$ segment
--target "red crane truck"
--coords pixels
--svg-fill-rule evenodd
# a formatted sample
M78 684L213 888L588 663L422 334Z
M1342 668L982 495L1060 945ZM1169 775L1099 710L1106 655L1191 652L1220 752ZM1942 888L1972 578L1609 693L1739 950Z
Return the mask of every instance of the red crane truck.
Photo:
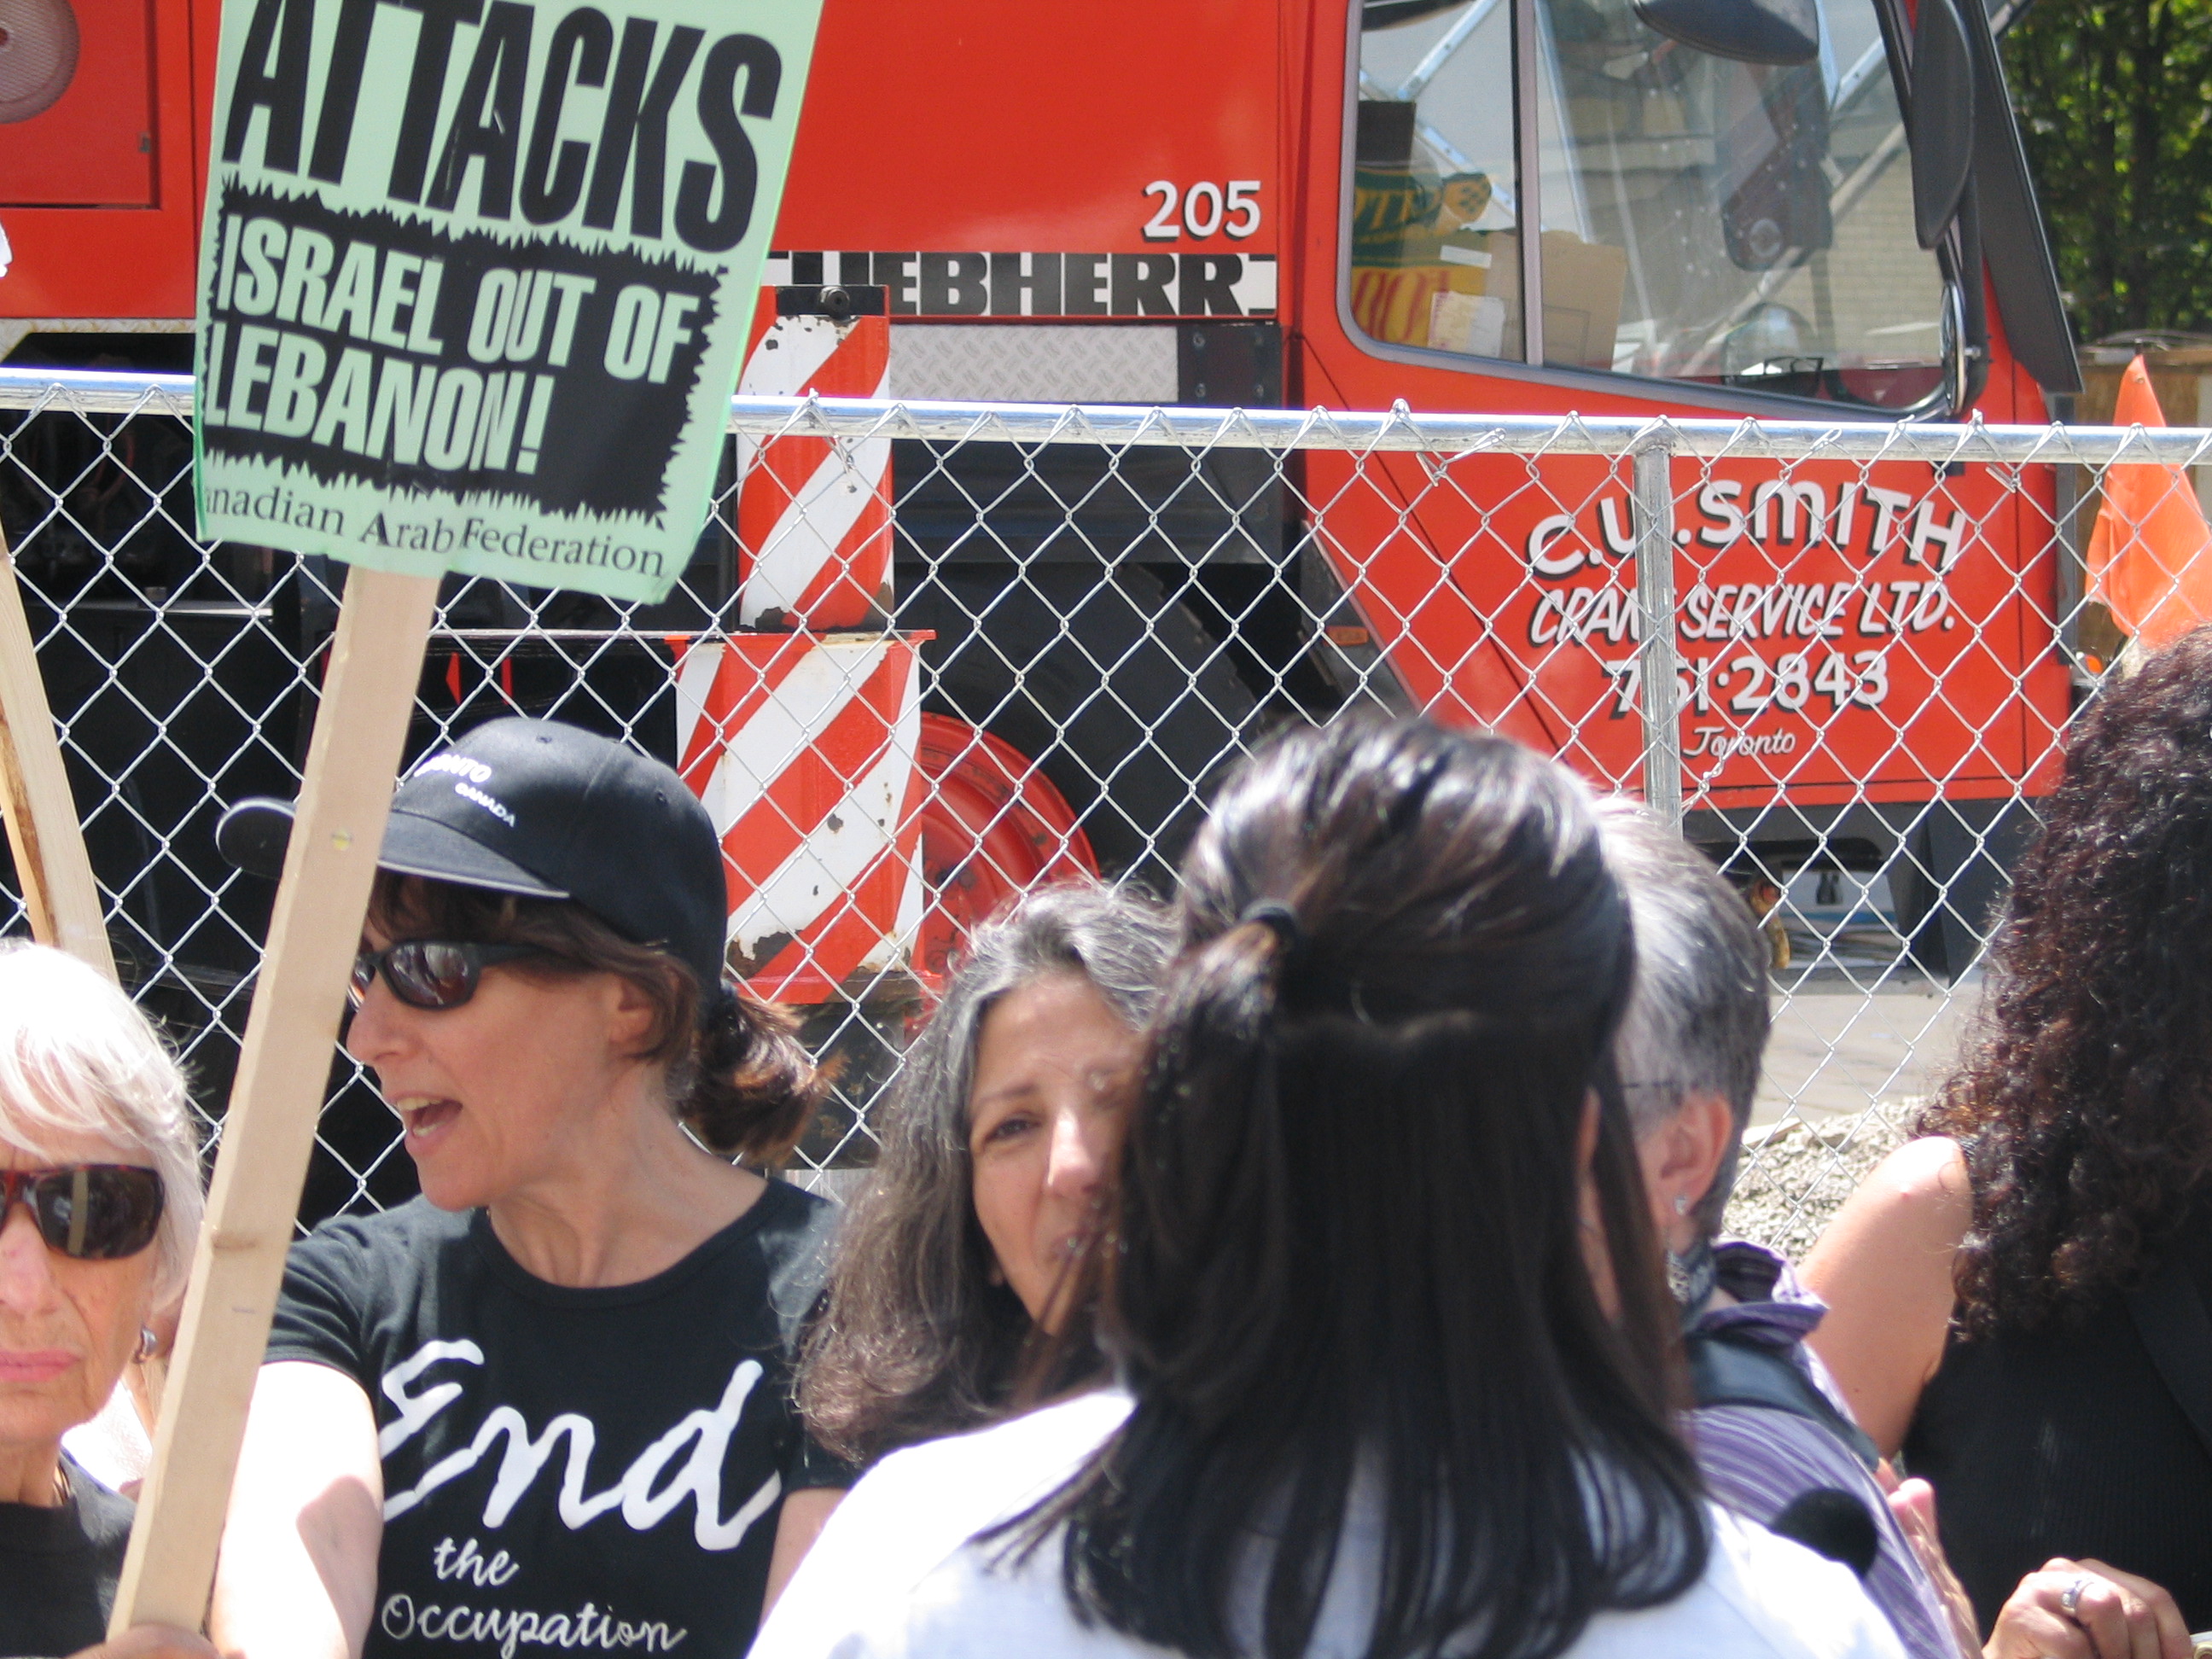
M1783 419L2041 421L2078 386L2073 347L1983 0L1247 0L1242 3L827 1L769 281L886 290L896 392L918 398ZM1160 876L1209 770L1262 723L1374 692L1518 736L1608 781L1637 778L1635 585L1625 469L1588 457L1462 459L1443 480L1419 456L1136 450L901 444L895 459L901 624L933 630L925 761L940 777L927 848L943 918L969 916L1073 850L1074 861ZM2008 491L1989 468L1716 461L1677 502L1686 830L1781 873L1814 857L1889 869L1920 962L1940 973L1964 966L2023 800L2042 791L2071 694L2055 621L2062 573L2048 470ZM211 91L214 0L10 0L0 54L0 218L13 258L0 286L0 340L21 362L185 366ZM94 697L145 667L128 612L188 556L145 512L149 464L97 502L103 459L22 427L13 453L46 493L0 484L0 506L32 578L57 605L109 605L47 669ZM567 656L534 659L526 641L491 675L434 649L425 696L585 712ZM193 740L185 690L165 740L202 744L201 776L247 784L283 699L222 698L267 715L254 733L220 709ZM665 693L665 665L595 658L590 706L631 720ZM648 627L696 625L720 596L704 553L693 599L638 619ZM277 669L210 638L202 683ZM436 0L465 61L480 0ZM582 602L553 620L586 629L612 621ZM382 0L401 19L433 0ZM571 115L601 93L569 85Z

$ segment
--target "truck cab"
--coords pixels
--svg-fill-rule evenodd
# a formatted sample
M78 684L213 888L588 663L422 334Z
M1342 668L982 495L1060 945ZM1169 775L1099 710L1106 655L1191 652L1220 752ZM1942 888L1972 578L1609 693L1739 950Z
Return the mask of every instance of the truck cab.
M1276 6L1035 8L969 0L953 13L831 0L781 219L775 281L883 285L893 315L891 386L899 396L1803 421L2041 420L2080 383L2048 248L1980 0L1279 0ZM1167 744L1217 753L1273 712L1364 694L1509 732L1567 758L1603 787L1642 786L1626 470L1593 459L1306 453L1285 468L1236 451L1188 463L980 446L901 454L902 532L918 617L939 629L940 702L1039 757L1112 868L1162 846L1156 827L1186 772L1068 752L1079 719L1035 716L1024 668L1052 665L1022 641L1051 616L1010 619L984 565L1022 562L1029 581L1074 579L1093 611L1152 617L1154 647L1187 612L1196 635L1166 676L1194 690L1172 706L1146 697L1163 665L1143 660L1109 690ZM1744 460L1676 467L1686 829L1768 876L1817 855L1891 870L1923 966L1963 968L2023 795L2044 788L2069 695L2051 623L2058 561L2048 474L2011 493L1984 470ZM1287 573L1307 613L1272 644L1255 565ZM896 76L841 75L839 64L896 63ZM1242 686L1204 682L1228 657Z
M1232 5L827 0L768 282L884 289L897 397L1854 422L2041 419L2077 385L2071 343L1983 0L1291 0ZM1049 871L1088 866L1164 882L1212 774L1266 725L1372 699L1508 732L1566 758L1602 787L1644 787L1626 470L1599 458L1133 450L902 443L894 462L900 625L930 632L924 759L940 811L927 853L941 911L961 921ZM1891 870L1923 966L1963 968L2021 800L2045 788L2069 695L2051 618L2059 567L2049 475L1746 458L1675 466L1685 827L1745 874L1783 875L1813 857ZM218 11L213 0L27 0L10 15L39 76L0 80L0 222L13 253L0 285L0 342L20 362L174 365L191 317ZM84 558L198 572L208 564L147 502L191 523L179 469L60 428L17 441L0 504L28 574L56 606L184 602L167 575L87 586ZM469 651L433 652L424 700L447 718L569 705L557 651L534 703L529 640L484 668ZM584 700L659 743L659 669L634 662ZM719 616L735 560L705 556L687 579L684 613L633 617L631 635ZM294 601L286 650L310 661L327 606ZM275 592L283 557L223 554ZM622 631L617 617L562 612L562 628ZM203 686L190 693L256 708L275 702ZM530 605L483 601L509 624Z

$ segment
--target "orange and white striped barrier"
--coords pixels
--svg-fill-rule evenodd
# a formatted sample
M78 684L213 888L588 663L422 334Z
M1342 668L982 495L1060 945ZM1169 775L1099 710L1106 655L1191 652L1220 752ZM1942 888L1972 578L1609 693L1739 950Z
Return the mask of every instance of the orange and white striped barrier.
M903 967L923 911L918 769L920 635L837 635L760 633L679 643L676 671L679 770L708 809L722 841L729 891L729 961L756 993L771 1000L817 1003L841 994L861 1001L879 975Z
M830 631L885 627L890 610L891 519L890 439L843 442L799 435L763 441L740 435L737 440L739 619L743 628ZM738 392L744 396L887 398L890 335L880 289L815 290L764 289ZM837 295L856 309L843 316L799 311L813 295Z

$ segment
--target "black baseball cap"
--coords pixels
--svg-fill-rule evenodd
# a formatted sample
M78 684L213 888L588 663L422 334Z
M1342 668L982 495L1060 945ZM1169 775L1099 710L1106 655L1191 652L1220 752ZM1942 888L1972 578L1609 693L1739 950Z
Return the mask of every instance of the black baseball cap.
M378 862L386 870L496 891L577 902L631 941L659 948L690 965L710 994L724 979L726 896L720 845L708 811L672 769L610 738L556 721L507 717L489 721L416 764L394 796ZM216 828L217 846L234 866L273 878L281 873L294 812L293 803L258 797L233 805Z

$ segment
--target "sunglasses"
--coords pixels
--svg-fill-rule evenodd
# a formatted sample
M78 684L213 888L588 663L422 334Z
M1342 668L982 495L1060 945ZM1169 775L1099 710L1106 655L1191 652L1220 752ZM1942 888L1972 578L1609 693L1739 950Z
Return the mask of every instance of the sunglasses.
M18 1201L28 1209L47 1248L80 1260L112 1260L137 1255L154 1242L164 1207L164 1190L159 1173L149 1168L114 1164L79 1164L40 1170L0 1170L0 1225Z
M459 1007L475 995L485 967L524 957L544 957L549 954L532 946L410 939L396 943L380 951L362 951L356 957L348 994L351 1005L358 1010L379 974L399 1001L419 1009L436 1011Z

